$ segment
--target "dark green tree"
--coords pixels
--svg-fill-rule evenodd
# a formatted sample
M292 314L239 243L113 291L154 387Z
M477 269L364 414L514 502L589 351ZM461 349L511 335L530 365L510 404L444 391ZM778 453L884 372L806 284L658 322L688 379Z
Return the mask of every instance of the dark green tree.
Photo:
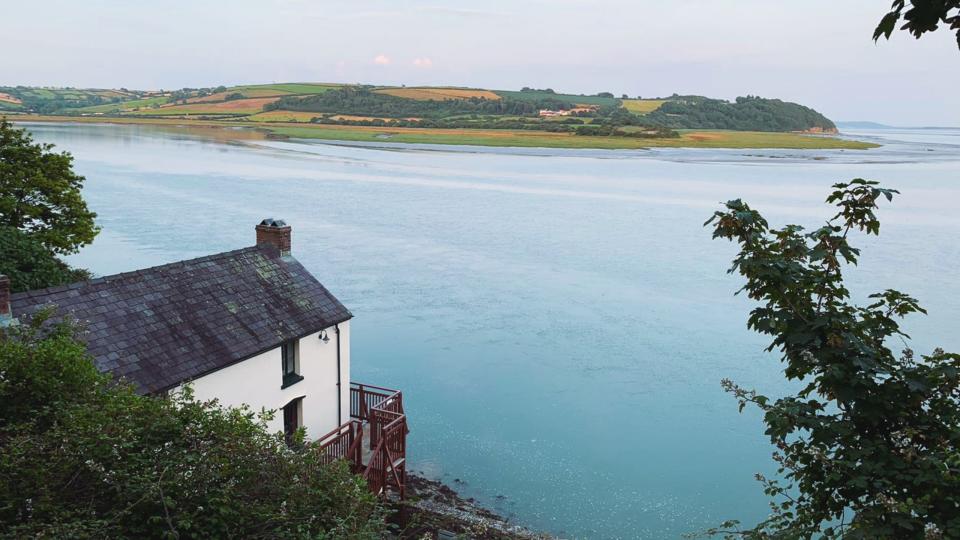
M52 252L63 254L76 252L79 248L92 242L99 230L94 221L96 214L89 210L81 194L84 177L77 174L72 170L72 156L65 152L59 153L53 152L53 145L34 143L32 137L25 130L16 128L5 119L0 118L0 225L16 228L29 234Z
M904 21L900 29L908 31L918 39L926 33L936 31L942 24L956 32L958 48L960 45L960 0L910 0L909 4L904 0L894 0L890 10L881 20L874 33L874 40L884 37L889 39L899 22Z
M381 539L384 527L382 510L366 486L341 463L325 466L317 452L290 450L280 434L271 434L250 409L222 409L214 402L197 402L188 392L167 398L143 396L97 371L70 324L49 325L42 315L30 321L0 330L0 498L0 538L246 538Z
M24 232L10 226L0 226L0 274L10 277L12 292L18 292L66 284L90 278L91 274L87 270L71 268L36 240Z
M733 521L709 532L733 537L790 539L825 538L892 539L960 538L960 355L935 350L921 357L908 348L898 355L889 346L910 339L900 330L900 320L909 314L925 313L914 298L892 289L872 294L869 306L853 304L843 278L843 269L856 264L860 251L848 242L851 231L879 235L880 224L876 216L877 200L892 200L896 191L879 187L876 182L859 179L838 185L826 200L840 209L825 225L808 232L796 224L774 230L759 213L740 200L730 201L706 223L713 225L713 237L735 241L741 248L730 269L747 279L742 291L761 304L750 312L748 328L773 338L768 350L780 352L785 376L803 386L798 392L775 400L726 380L723 386L739 400L741 412L748 402L763 411L766 433L774 445L779 479L758 477L773 500L771 517L752 528L740 531Z

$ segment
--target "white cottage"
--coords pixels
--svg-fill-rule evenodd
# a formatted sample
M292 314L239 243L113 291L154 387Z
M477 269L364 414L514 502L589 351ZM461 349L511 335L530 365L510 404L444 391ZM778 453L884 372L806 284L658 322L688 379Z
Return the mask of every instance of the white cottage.
M407 430L400 392L350 383L350 312L291 255L291 227L279 220L266 219L256 226L256 244L251 247L63 286L9 295L9 282L0 275L0 319L29 315L46 306L54 306L57 317L69 316L80 322L88 349L99 369L131 382L143 394L167 394L190 384L198 399L218 399L220 404L278 411L269 428L291 434L301 426L326 456L348 459L378 493L397 487L402 497L405 480L405 437Z

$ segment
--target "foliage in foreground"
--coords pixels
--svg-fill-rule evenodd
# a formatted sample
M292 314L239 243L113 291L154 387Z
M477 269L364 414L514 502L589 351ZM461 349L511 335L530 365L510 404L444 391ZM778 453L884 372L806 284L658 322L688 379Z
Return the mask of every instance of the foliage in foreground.
M873 294L869 306L853 305L843 281L843 267L856 264L860 251L847 242L852 230L879 235L879 222L874 212L881 197L891 200L896 191L878 187L876 183L859 179L837 185L826 201L840 208L834 219L810 233L793 224L776 230L756 211L740 200L730 201L706 223L714 226L713 236L738 242L740 249L731 269L747 279L742 291L761 304L750 312L748 328L774 337L769 349L781 351L786 377L806 385L797 394L774 400L725 380L724 387L739 399L741 411L748 402L761 409L782 479L759 478L773 500L771 517L749 530L738 530L738 522L729 522L709 533L748 538L860 538L879 539L960 538L960 356L937 350L919 358L908 348L898 356L888 347L891 342L910 339L901 331L899 320L912 313L925 313L914 298L892 289Z
M960 47L960 0L910 0L908 5L906 0L893 0L891 10L883 17L875 30L873 37L875 41L882 37L889 39L895 29L897 24L904 21L900 29L910 32L917 39L921 38L924 34L935 31L943 24L956 33L958 47Z
M88 279L92 276L87 270L71 268L64 262L29 235L12 227L0 226L0 275L6 275L11 279L12 292L18 292L67 284L77 281Z
M42 316L25 325L5 329L0 336L0 486L0 537L90 538L378 538L384 525L380 508L363 483L339 465L323 466L315 453L290 451L279 434L270 434L250 410L219 408L215 402L196 402L189 393L168 399L143 396L99 373L69 325L44 328Z
M91 242L99 231L94 222L96 214L89 210L81 194L84 178L72 170L72 156L68 153L53 153L53 145L36 143L24 129L17 129L4 118L0 118L0 226L9 226L28 233L49 250L61 254L72 253Z

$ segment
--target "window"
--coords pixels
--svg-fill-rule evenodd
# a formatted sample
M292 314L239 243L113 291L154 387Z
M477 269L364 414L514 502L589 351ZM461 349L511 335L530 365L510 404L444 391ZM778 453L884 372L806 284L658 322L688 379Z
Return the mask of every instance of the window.
M296 432L302 425L302 397L293 400L283 407L284 434L288 445L292 445L294 441L294 436Z
M282 368L282 384L281 388L285 388L294 384L303 379L299 372L298 344L298 340L291 340L281 345Z

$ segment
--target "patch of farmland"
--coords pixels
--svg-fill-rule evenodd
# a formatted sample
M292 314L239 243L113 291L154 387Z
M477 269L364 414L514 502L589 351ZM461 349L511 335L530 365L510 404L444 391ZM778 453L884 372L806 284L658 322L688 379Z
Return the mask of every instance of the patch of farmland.
M283 83L279 84L255 85L238 86L227 91L234 92L239 91L245 94L249 91L268 92L272 92L271 95L304 94L316 94L323 93L329 90L344 86L340 84L316 83Z
M320 113L299 111L273 110L255 114L244 119L260 122L309 122L315 117L320 116Z
M625 99L627 100L622 100L623 106L629 111L636 114L646 114L654 111L660 108L666 100L642 99Z
M139 110L132 113L138 115L158 115L162 116L175 115L207 114L216 115L242 115L255 114L262 111L264 105L276 101L279 97L269 97L267 98L257 98L241 99L212 103L197 103L182 105L173 105Z
M368 121L379 120L387 121L394 120L399 120L396 118L365 116L344 114L339 114L331 117L331 119L336 120ZM418 121L422 118L414 117L407 117L402 120L414 121Z
M225 101L227 96L233 94L234 92L227 91L206 95L207 96L191 97L186 100L187 103L197 103L220 102Z
M274 97L287 95L291 95L294 93L286 91L269 88L257 88L231 88L227 90L226 94L241 93L244 97L249 98Z
M114 103L83 107L75 110L82 113L111 113L127 111L140 108L148 108L165 104L169 101L168 97L159 96L155 97L147 98Z
M22 103L20 99L12 95L5 93L0 93L0 102L3 102L12 104L16 104L18 105Z
M430 87L406 87L402 88L385 88L374 90L374 92L404 98L416 100L438 100L436 101L459 99L482 98L492 100L498 100L502 97L490 90L477 89Z
M111 99L118 98L122 99L131 97L131 94L122 92L122 91L110 89L105 89L103 90L95 90L91 92L95 94L105 98Z
M239 94L246 98L281 97L287 95L292 95L291 93L267 88L232 88L225 91L202 96L193 97L186 100L188 104L193 103L209 103L226 101L228 96Z
M496 93L503 97L509 97L515 99L532 101L546 99L556 99L577 104L594 105L616 105L619 100L615 98L565 94L561 94L539 91L507 91L497 90Z
M41 88L31 88L24 91L25 94L29 94L36 98L41 99L52 99L56 97L56 93L52 90Z

